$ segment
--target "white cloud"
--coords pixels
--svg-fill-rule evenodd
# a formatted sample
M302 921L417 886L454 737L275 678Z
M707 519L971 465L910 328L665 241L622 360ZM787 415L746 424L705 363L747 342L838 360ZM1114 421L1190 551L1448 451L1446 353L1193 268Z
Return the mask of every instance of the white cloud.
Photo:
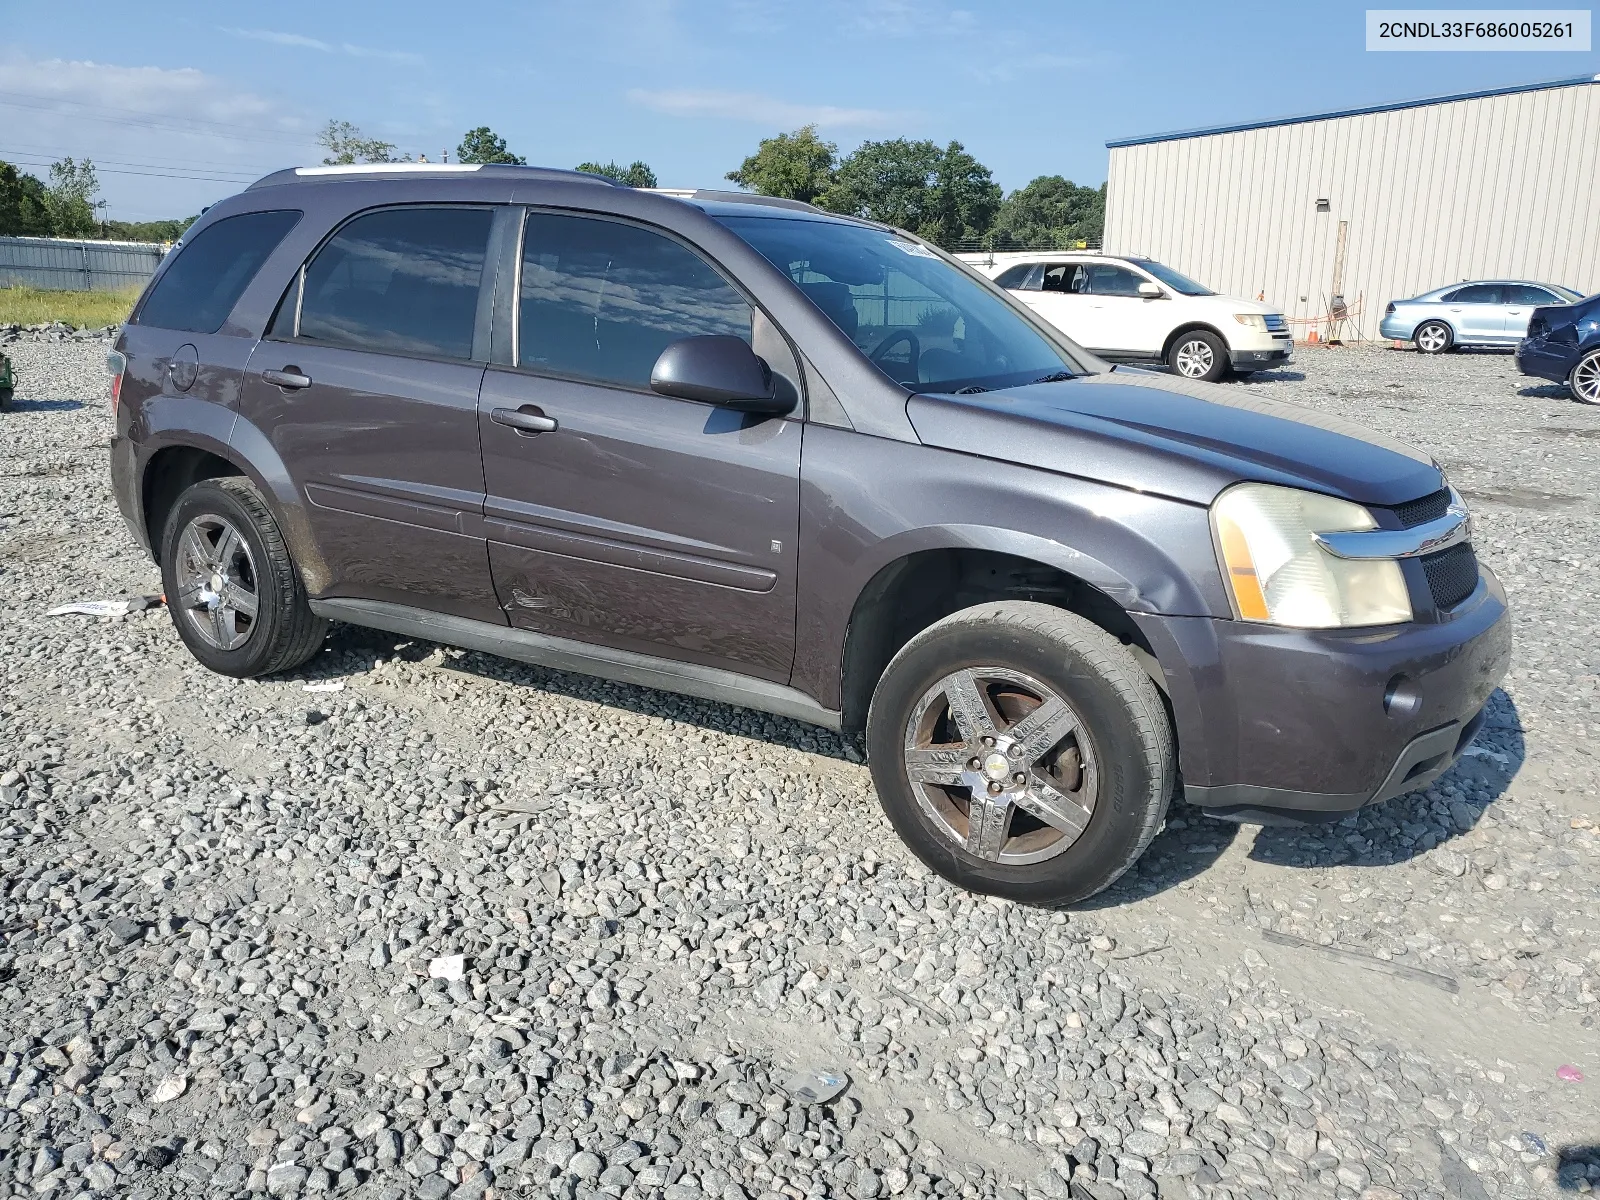
M257 29L245 29L221 27L221 31L235 36L282 46L313 49L325 53L331 53L333 48L329 43L297 33Z
M1019 53L1014 55L1002 53L985 62L967 62L961 67L967 74L982 83L1005 83L1037 77L1050 78L1054 72L1062 72L1069 69L1089 67L1106 60L1106 56L1097 55L1033 54ZM1068 82L1066 76L1054 76L1064 87Z
M346 54L357 57L385 60L399 65L422 66L426 61L422 55L410 52L387 50L360 46L342 42L340 49Z
M948 9L920 0L866 0L849 4L848 20L857 30L874 35L900 37L971 35L978 33L979 21L972 11L964 9Z
M241 88L237 84L193 68L173 69L57 59L43 60L0 54L0 126L6 130L2 155L22 169L42 176L51 161L65 157L93 159L111 216L132 219L186 216L278 167L317 160L313 122L276 101Z
M227 27L218 27L220 31L234 36L286 47L310 49L323 53L341 53L354 57L388 61L398 65L421 66L426 61L421 54L363 46L346 42L337 45L298 33L260 29L247 29Z
M656 111L676 116L725 118L792 128L813 124L822 127L880 126L903 120L905 115L882 110L792 103L759 94L697 89L646 90L635 88L626 93L630 100Z

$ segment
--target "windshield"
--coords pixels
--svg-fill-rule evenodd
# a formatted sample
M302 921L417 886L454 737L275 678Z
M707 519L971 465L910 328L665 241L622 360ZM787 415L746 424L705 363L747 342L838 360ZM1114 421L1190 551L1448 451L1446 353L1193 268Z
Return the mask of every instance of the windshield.
M1570 303L1576 303L1584 299L1583 294L1572 288L1559 285L1551 285L1551 290L1557 293L1558 297L1563 300Z
M918 243L885 231L838 222L801 219L729 216L721 222L774 264L893 381L916 391L952 392L1013 387L1063 373L1078 373L1079 368L1004 299Z
M1142 259L1129 259L1168 286L1183 294L1193 296L1203 296L1216 295L1214 291L1185 276L1179 272L1158 262Z

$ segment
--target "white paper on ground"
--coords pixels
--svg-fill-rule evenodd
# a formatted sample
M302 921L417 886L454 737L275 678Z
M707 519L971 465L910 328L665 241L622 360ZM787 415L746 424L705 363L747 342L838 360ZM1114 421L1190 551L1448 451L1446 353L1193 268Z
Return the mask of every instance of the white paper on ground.
M125 600L98 600L70 603L48 610L45 615L49 616L72 615L83 615L97 617L105 617L126 615L129 610L129 603Z

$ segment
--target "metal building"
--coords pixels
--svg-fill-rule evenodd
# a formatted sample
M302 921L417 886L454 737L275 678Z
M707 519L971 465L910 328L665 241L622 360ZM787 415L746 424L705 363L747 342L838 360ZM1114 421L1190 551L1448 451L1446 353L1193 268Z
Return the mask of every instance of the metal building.
M1600 75L1559 81L1111 142L1104 243L1109 252L1147 254L1226 294L1263 298L1289 315L1301 340L1313 329L1326 336L1334 297L1343 295L1350 317L1335 333L1348 340L1375 338L1385 303L1466 278L1535 280L1565 285L1590 295L1600 287Z

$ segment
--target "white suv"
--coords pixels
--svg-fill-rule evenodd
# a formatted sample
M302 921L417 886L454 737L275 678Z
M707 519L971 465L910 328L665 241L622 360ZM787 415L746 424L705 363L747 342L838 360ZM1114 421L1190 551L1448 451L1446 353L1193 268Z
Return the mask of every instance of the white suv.
M960 255L965 261L1010 291L1074 341L1105 359L1133 362L1161 362L1186 378L1215 381L1230 371L1242 375L1290 361L1292 341L1283 313L1263 303L1219 295L1161 263L1138 256L1111 256L1093 252L1031 252Z

